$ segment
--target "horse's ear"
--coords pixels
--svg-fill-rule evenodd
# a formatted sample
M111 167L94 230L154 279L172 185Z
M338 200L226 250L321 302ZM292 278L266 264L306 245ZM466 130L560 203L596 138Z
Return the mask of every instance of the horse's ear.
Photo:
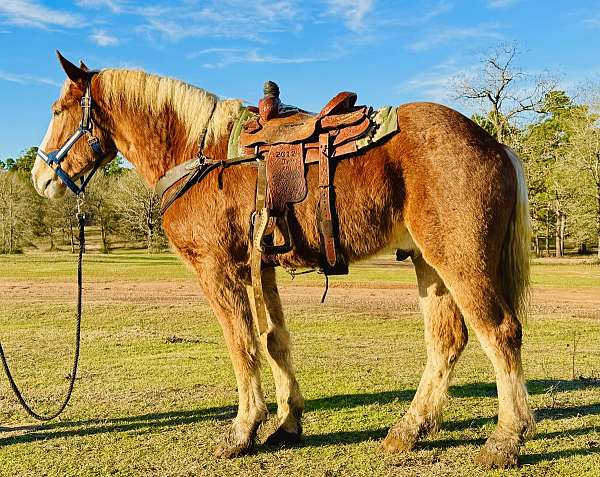
M57 49L57 55L60 63L68 78L75 83L81 86L84 85L87 78L87 74L86 71L78 67L62 56L62 55Z
M90 71L89 70L89 69L85 63L84 64L83 60L80 60L80 69L86 72Z

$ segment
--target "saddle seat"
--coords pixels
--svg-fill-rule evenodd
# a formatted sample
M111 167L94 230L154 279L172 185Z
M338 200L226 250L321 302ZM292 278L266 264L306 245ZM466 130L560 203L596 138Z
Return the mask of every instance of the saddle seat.
M318 135L326 132L334 138L332 146L337 147L363 135L367 132L371 123L369 116L371 109L366 106L354 106L358 96L351 92L341 92L331 99L318 114L312 114L298 108L288 106L281 103L278 97L265 96L259 103L259 107L248 107L250 111L257 113L257 116L246 123L240 135L240 144L247 153L252 153L256 147L269 146L302 142L308 145L318 143ZM312 157L308 157L308 162L314 162ZM353 152L349 149L343 153Z

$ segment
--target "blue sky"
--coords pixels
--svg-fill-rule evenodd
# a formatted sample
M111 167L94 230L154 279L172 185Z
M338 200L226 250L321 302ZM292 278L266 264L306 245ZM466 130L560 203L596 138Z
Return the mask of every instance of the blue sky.
M447 90L452 77L474 73L482 52L501 42L517 42L523 52L517 63L531 74L550 70L565 89L572 90L582 81L600 79L600 3L596 0L563 1L493 0L430 0L420 1L340 0L309 1L291 0L80 0L74 2L42 0L0 0L0 159L17 155L25 148L40 143L50 118L50 104L55 100L64 77L53 52L56 48L73 61L84 59L91 68L115 67L134 68L175 77L202 87L223 97L239 97L255 104L260 95L263 82L269 78L279 83L284 102L316 110L340 89L358 91L360 103L376 105L397 104L415 100L431 100L451 105L464 112L465 106L455 103Z

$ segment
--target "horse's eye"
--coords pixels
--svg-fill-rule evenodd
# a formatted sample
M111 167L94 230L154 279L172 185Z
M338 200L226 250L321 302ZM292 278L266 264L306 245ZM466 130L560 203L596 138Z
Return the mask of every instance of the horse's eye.
M61 111L60 109L55 109L57 110L53 110L53 116L55 116L55 117L59 115L60 115Z

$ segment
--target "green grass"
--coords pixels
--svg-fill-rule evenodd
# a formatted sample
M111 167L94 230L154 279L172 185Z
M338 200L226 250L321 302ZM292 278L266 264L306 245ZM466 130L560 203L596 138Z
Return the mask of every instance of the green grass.
M186 268L178 257L171 253L157 254L149 254L141 252L127 252L123 253L102 254L94 253L87 254L84 260L85 278L97 281L125 280L174 279L190 278L194 275ZM0 255L0 278L19 280L44 279L64 280L75 276L77 259L77 255L62 253L51 255L40 254L12 255Z
M106 255L94 253L85 256L85 276L87 280L98 281L129 280L135 281L152 280L172 280L193 278L194 274L176 255L170 253L150 254L139 252L118 252ZM0 255L0 278L23 280L52 278L56 280L70 279L74 277L77 257L72 254L61 253L53 255L38 254L16 255ZM332 286L384 288L415 284L414 269L407 263L395 263L389 255L379 266L368 262L352 266L348 276L335 277L331 280ZM570 263L560 264L537 261L532 268L532 284L539 286L590 288L600 287L600 265L588 263L574 264ZM290 284L322 286L323 277L317 273L298 275L292 280L290 275L280 270L279 277L282 285Z
M4 379L0 379L0 476L167 476L218 475L319 476L541 475L600 476L600 380L600 342L600 323L597 319L560 312L530 317L525 329L524 361L532 403L538 416L537 434L523 446L522 468L510 471L483 472L472 462L478 448L493 430L497 406L493 373L473 335L458 366L440 433L424 440L414 452L391 456L380 453L379 441L407 408L425 363L422 320L419 315L365 307L346 309L308 304L290 304L285 308L294 340L294 359L307 404L302 444L289 449L269 449L259 445L253 455L230 461L215 460L211 453L235 412L237 397L234 377L219 328L209 308L200 299L194 303L91 303L85 307L81 366L73 401L61 419L40 427L26 418L12 397ZM73 304L18 301L4 295L0 309L0 336L26 394L43 410L49 410L65 389L72 342ZM87 277L94 281L190 279L190 273L172 256L116 255L86 257ZM70 257L0 257L0 270L4 279L40 279L40 287L54 279L71 279L74 260ZM394 286L415 281L410 267L386 267L381 274L368 264L346 279L334 279L345 286ZM534 266L534 283L549 287L559 282L556 270L582 282L578 285L596 293L598 268L572 265ZM274 386L266 366L263 375L266 396L273 412ZM321 285L321 277L297 276L295 283ZM572 380L573 336L578 337L575 361L576 380ZM179 344L167 342L174 335L184 339Z

